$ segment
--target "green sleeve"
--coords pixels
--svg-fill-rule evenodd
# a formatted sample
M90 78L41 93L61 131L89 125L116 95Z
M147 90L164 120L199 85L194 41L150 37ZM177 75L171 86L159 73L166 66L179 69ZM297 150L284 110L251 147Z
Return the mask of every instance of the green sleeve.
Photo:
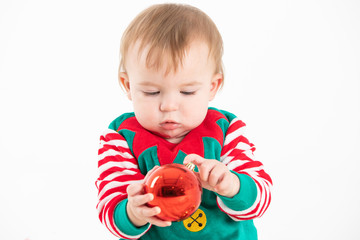
M222 196L218 194L217 194L226 206L231 209L235 211L242 211L247 209L251 207L254 203L256 199L257 195L257 188L255 182L252 178L245 174L240 174L236 172L232 171L231 172L237 175L240 181L240 187L239 191L234 197L230 198Z
M119 203L116 207L114 211L114 220L115 224L119 230L127 235L134 236L139 235L147 231L150 225L149 223L141 227L137 227L131 223L130 218L129 220L126 210L126 206L128 201L129 200L125 199Z

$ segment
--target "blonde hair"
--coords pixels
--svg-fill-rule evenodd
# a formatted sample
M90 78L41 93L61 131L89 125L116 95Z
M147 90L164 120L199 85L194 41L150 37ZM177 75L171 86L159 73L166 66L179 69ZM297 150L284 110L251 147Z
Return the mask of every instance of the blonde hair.
M140 45L138 53L140 54L145 47L149 47L146 59L146 66L149 68L154 68L158 70L166 59L164 56L170 56L170 62L167 62L167 74L171 69L176 73L178 65L182 63L187 47L188 48L192 40L201 40L206 42L209 48L209 56L213 58L215 62L215 73L223 73L222 54L223 56L223 44L221 36L214 22L203 12L197 8L189 5L179 4L158 4L150 7L141 12L130 24L125 31L121 40L120 53L120 59L119 71L126 71L126 55L129 48L139 41Z

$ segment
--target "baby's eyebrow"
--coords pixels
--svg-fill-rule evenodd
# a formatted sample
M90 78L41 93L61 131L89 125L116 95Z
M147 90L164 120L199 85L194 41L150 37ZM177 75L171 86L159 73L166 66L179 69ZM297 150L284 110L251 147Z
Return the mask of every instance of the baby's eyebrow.
M203 82L195 81L188 81L190 82L186 82L180 85L181 87L196 86L203 84L201 83ZM144 82L140 82L139 85L144 86L149 86L158 87L159 85L153 82L149 81L142 81Z
M180 85L182 86L195 86L203 84L201 83L203 82L195 81L190 81L192 82L187 82L183 84Z
M146 81L138 83L143 86L159 86L155 83L150 81Z

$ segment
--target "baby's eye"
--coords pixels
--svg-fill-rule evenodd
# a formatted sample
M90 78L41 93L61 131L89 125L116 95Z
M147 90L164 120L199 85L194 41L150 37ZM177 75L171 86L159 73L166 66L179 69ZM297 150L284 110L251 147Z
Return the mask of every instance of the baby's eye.
M157 91L143 91L144 94L148 96L154 96L159 94L161 92Z
M194 95L195 93L195 91L180 91L181 94L188 95Z

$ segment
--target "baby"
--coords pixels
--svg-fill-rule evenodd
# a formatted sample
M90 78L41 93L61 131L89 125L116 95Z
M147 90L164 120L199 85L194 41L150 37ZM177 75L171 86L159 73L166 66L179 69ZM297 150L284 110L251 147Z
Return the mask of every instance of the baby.
M137 16L128 27L123 36L120 49L121 59L119 70L119 82L133 104L134 112L122 114L111 123L107 131L101 136L99 154L99 168L100 174L96 184L99 191L99 202L97 206L101 222L117 237L128 239L196 239L205 237L209 239L257 239L257 232L252 219L262 216L270 204L270 189L272 181L260 162L254 159L253 152L256 148L243 135L245 124L232 113L214 108L209 108L209 104L223 84L222 56L223 52L222 38L212 20L203 12L193 6L174 4L162 4L149 7ZM191 217L180 222L163 221L156 217L162 210L158 207L149 207L145 204L153 199L154 195L144 193L144 178L158 166L171 163L186 164L190 162L194 163L203 188L202 202L199 208Z

